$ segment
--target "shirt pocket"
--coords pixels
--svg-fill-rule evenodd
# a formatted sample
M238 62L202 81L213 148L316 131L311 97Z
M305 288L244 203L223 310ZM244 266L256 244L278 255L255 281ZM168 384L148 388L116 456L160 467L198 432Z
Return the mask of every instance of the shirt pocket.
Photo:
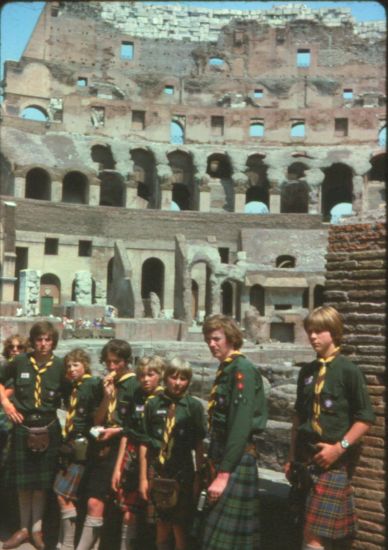
M128 414L129 410L129 401L123 399L118 401L116 408L119 418L121 419L125 418Z
M32 380L30 377L26 378L21 377L16 380L16 393L17 397L24 398L26 398L30 396L33 396L34 392L34 385Z
M328 389L323 389L320 395L320 402L321 412L330 415L335 415L338 410L339 401L340 397L340 389L335 387Z
M58 389L59 391L59 389L57 384L47 383L42 390L42 396L44 400L45 401L49 403L54 403L56 400L59 394Z

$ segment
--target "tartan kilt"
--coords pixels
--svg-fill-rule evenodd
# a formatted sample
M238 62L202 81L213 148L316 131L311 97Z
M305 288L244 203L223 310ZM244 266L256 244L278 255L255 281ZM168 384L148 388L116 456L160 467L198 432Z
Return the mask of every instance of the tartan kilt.
M315 483L307 496L305 514L305 530L320 537L325 537L331 539L340 539L354 536L357 530L353 492L347 473L345 466L344 468L330 470L323 472Z
M58 451L62 440L60 424L57 418L53 423L49 425L49 445L46 451L42 452L32 452L27 446L27 429L23 426L19 424L15 424L11 432L11 439L9 452L5 466L4 481L4 486L19 489L48 489L52 487L58 464Z
M115 502L117 505L123 512L130 511L135 514L145 509L146 502L141 499L138 491L139 479L139 472L138 455L139 445L129 441L126 448L121 466L121 483L116 495Z
M78 496L77 495L78 490L82 477L85 467L83 464L75 463L71 463L65 471L59 471L55 479L53 489L56 494L61 496L67 499L73 500L77 500Z
M96 498L103 501L107 501L112 495L111 481L115 466L119 448L120 438L116 437L105 442L91 441L89 446L85 472L82 481L82 493L87 499L92 498Z
M256 459L250 454L245 453L230 477L228 484L219 501L211 507L205 520L201 550L229 550L233 549L244 550L257 550L259 546L259 508L258 475Z

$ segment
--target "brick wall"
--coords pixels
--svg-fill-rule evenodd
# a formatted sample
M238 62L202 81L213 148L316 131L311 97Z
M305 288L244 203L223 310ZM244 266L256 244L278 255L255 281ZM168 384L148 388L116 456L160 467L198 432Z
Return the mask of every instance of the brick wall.
M378 221L358 224L330 226L326 271L326 285L325 302L336 307L344 315L345 331L342 349L362 370L366 378L372 402L377 418L376 422L364 439L363 451L353 479L359 523L359 531L352 548L359 550L379 550L385 548L386 541L385 530L385 495L387 472L387 463L385 451L386 424L385 419L387 386L386 369L386 315L386 228L385 223Z

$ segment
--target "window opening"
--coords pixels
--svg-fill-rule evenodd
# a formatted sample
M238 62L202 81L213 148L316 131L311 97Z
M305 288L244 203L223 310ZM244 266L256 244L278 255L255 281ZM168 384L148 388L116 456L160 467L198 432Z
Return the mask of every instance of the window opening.
M77 80L77 87L87 87L88 82L87 78L83 77L79 77Z
M300 138L305 137L305 123L303 122L296 122L292 124L291 129L291 137L294 138Z
M343 98L346 99L353 99L353 90L351 89L344 89L343 92Z
M125 60L129 60L133 59L134 53L134 43L125 41L121 43L120 56L120 58Z
M294 257L292 256L286 255L282 255L276 258L276 267L279 268L294 268L296 263Z
M58 239L56 238L46 238L45 241L44 254L47 255L57 255L58 253Z
M251 137L256 137L260 138L264 136L264 123L260 122L255 121L257 122L253 122L250 124L249 135Z
M220 116L212 116L211 119L211 132L213 136L222 136L224 133L224 117Z
M262 98L264 94L263 89L255 89L254 92L254 97L257 98Z
M92 253L92 241L84 240L80 240L78 244L78 256L83 257L91 257Z
M210 66L221 67L225 64L225 61L221 58L215 57L213 57L209 59L209 64Z
M48 116L47 112L43 109L38 107L33 106L29 106L24 109L21 114L21 118L29 120L42 121L46 121L48 120Z
M348 136L348 119L346 118L336 118L335 121L335 135L344 137Z
M145 111L132 111L132 129L137 130L144 130L145 126Z
M229 248L225 247L219 247L218 250L220 256L221 262L222 263L228 264L229 262Z
M387 139L387 129L385 125L379 132L378 137L378 141L379 145L381 148L385 148L386 147Z
M167 95L174 95L174 86L172 86L168 85L164 87L164 93Z
M297 52L297 67L309 67L311 62L311 54L310 50L306 49L298 49Z

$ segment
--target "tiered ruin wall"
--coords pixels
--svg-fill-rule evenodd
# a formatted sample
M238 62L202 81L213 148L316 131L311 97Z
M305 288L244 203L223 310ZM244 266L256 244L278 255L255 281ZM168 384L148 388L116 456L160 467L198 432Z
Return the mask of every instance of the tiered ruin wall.
M343 316L345 325L345 334L342 349L362 370L365 375L377 419L375 424L364 438L363 451L353 479L359 522L359 531L353 546L354 550L381 550L386 547L385 522L386 507L385 494L387 474L387 463L385 451L387 378L386 373L386 229L385 223L376 221L330 227L326 270L326 301L337 308Z

